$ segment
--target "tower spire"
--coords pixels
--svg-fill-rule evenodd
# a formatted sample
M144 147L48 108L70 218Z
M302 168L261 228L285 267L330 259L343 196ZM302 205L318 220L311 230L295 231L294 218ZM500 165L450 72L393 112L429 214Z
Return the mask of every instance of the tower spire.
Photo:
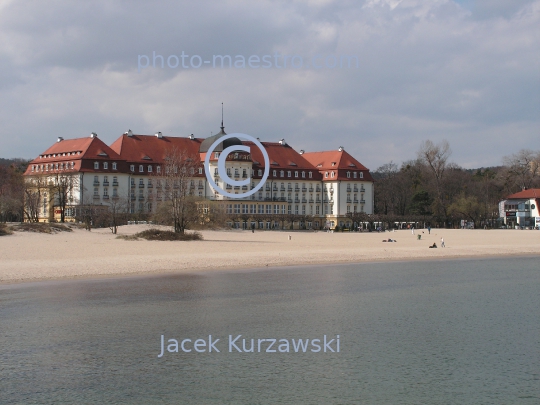
M222 114L221 127L222 131L224 130L223 117L223 102L221 103L222 105Z

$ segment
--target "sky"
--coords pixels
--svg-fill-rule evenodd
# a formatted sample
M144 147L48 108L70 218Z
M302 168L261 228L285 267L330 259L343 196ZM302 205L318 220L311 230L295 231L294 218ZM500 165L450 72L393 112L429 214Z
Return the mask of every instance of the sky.
M414 158L422 140L449 141L452 151L451 160L466 168L501 165L502 157L525 148L540 150L540 0L273 0L171 1L113 0L77 2L61 0L42 1L0 0L0 158L34 158L54 143L59 135L66 139L90 136L93 131L109 145L130 128L135 134L153 134L158 131L167 136L207 137L219 131L223 106L226 133L244 133L268 142L283 139L297 150L313 151L334 150L341 146L371 170L391 161L399 163ZM231 67L225 57L223 68L217 55L231 55Z

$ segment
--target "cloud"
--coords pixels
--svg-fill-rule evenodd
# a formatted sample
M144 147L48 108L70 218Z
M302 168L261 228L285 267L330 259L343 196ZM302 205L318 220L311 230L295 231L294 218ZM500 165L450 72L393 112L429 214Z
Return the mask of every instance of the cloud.
M396 0L336 1L331 0L250 2L237 0L224 2L215 1L156 3L137 1L103 1L80 3L58 1L46 4L21 1L4 4L0 18L0 122L0 156L35 157L61 135L65 138L85 136L93 130L109 143L129 128L140 134L161 131L166 135L206 137L219 129L221 102L225 102L225 124L228 131L248 133L266 140L287 139L296 149L315 150L334 149L342 145L368 167L373 169L390 160L399 161L413 158L422 139L449 139L455 162L469 166L499 164L509 148L536 147L539 123L539 45L540 1L506 2L492 2ZM308 64L315 55L327 56L354 55L359 60L358 68L290 68L273 69L214 69L205 65L198 69L149 67L137 73L137 55L152 55L153 51L165 57L184 53L210 59L214 54L244 55L298 55Z

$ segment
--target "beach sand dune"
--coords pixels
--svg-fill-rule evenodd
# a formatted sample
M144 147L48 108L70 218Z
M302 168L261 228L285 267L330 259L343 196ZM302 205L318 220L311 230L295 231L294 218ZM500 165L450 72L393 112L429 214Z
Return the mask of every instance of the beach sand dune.
M157 273L185 273L203 270L235 269L308 264L321 264L389 260L397 260L529 255L540 255L540 231L526 230L458 230L432 229L430 234L425 230L417 230L422 236L421 241L408 230L378 233L346 233L267 231L203 231L204 240L183 242L143 241L129 241L118 239L107 229L95 229L90 232L75 228L73 232L63 232L51 235L27 232L19 232L0 238L0 283L84 277L95 277ZM151 227L147 225L127 225L119 228L119 235L132 234ZM445 240L446 248L440 248L441 237ZM389 238L396 239L395 243L381 242ZM428 249L435 242L439 248Z

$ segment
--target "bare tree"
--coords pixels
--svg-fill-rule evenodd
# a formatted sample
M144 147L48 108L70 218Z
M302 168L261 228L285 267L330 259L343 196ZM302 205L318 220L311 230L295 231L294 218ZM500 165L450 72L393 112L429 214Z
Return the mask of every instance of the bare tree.
M448 142L445 139L436 145L431 140L427 140L422 143L418 153L418 159L428 167L433 175L435 183L437 197L435 203L435 209L436 213L446 215L445 205L443 201L443 178L448 165L447 164L448 159L451 154L451 150Z
M46 198L47 187L46 180L43 176L31 176L26 178L24 186L24 214L28 222L39 222L39 215L43 206L46 211L46 204L43 203L43 199Z
M533 151L529 149L521 149L518 153L503 157L503 161L507 168L507 173L510 181L522 190L534 186L540 177L540 151Z
M53 173L49 176L49 184L51 195L51 199L54 209L60 213L60 222L65 222L66 209L69 203L73 203L73 195L74 189L78 187L79 183L79 178L78 174L71 170L64 170Z
M159 195L163 196L163 200L156 212L156 217L173 226L176 233L183 233L193 224L200 222L200 217L197 203L201 200L194 196L193 188L191 181L200 166L200 161L199 156L193 156L182 150L173 147L165 156L164 163L156 174L157 179L156 184Z

